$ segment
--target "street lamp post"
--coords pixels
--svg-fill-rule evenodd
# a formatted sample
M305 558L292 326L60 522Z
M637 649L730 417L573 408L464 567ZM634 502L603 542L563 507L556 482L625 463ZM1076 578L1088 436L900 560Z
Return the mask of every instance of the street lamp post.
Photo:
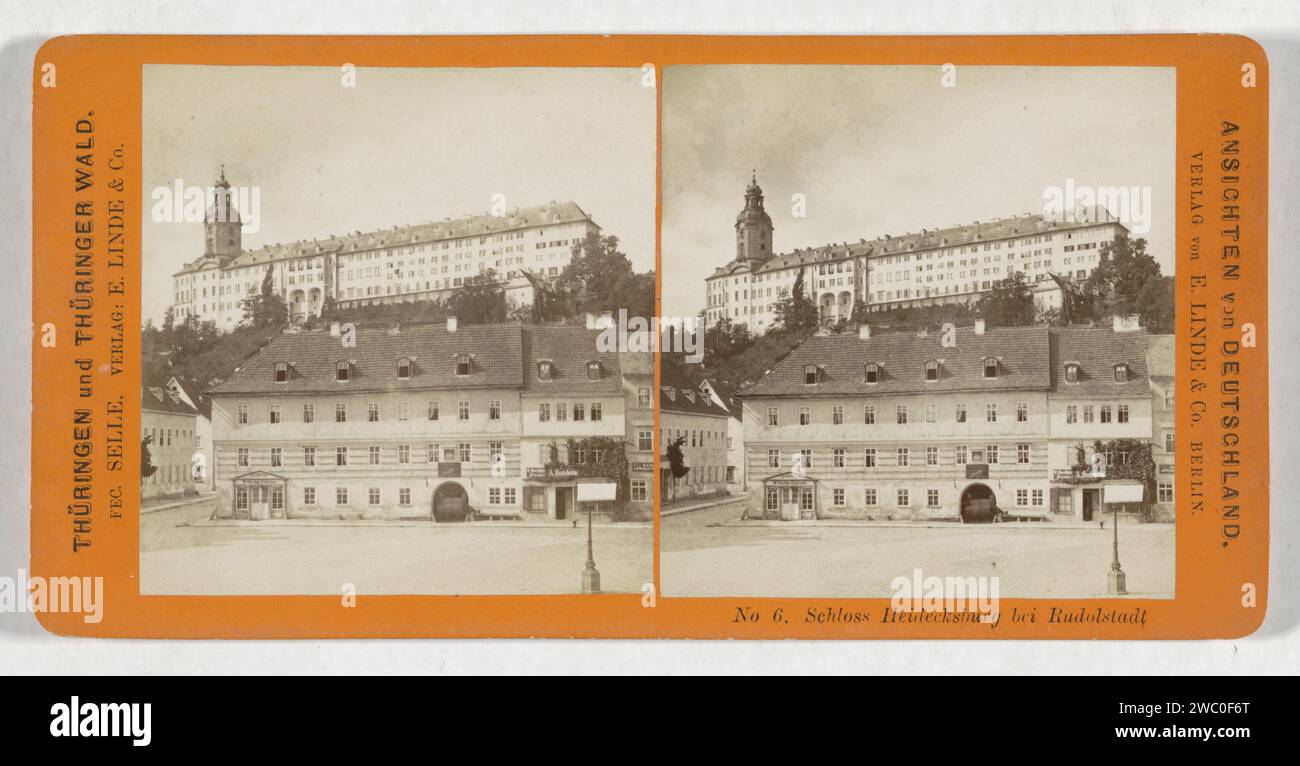
M1108 576L1108 591L1110 595L1126 595L1126 576L1123 570L1119 559L1118 536L1118 515L1119 503L1115 503L1113 518L1113 557L1111 566Z
M592 523L592 508L589 503L588 510L587 547L587 558L582 577L581 592L585 594L600 593L600 574L595 565L593 550Z

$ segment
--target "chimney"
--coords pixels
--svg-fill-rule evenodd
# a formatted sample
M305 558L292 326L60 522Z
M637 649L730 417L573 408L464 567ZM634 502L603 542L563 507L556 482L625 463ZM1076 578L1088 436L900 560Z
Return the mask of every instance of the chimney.
M980 318L975 320L974 329L974 333L979 336L984 336L986 329L986 324L984 319Z
M329 328L330 336L336 338L341 337L341 333L340 324L337 322L330 322Z
M457 317L453 315L449 315L446 320L446 330L450 333L455 333L458 328L458 321Z
M612 312L607 311L598 313L588 313L585 315L586 319L586 328L590 330L600 330L612 327L613 323Z
M1140 329L1140 323L1139 315L1133 314L1128 315L1117 315L1113 316L1113 332L1120 333L1134 332Z
M858 338L865 340L871 338L871 327L867 324L861 324L858 329Z

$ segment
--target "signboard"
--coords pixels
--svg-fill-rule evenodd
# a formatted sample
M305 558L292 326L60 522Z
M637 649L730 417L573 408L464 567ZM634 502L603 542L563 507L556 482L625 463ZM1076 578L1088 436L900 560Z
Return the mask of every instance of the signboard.
M581 502L610 502L615 500L617 495L617 484L610 482L579 483L576 488L576 501Z
M457 462L439 462L437 465L437 475L444 478L457 477L461 477L461 463Z
M531 479L568 479L577 477L579 472L575 469L564 468L558 469L548 469L544 467L529 467L526 472L526 478Z
M632 472L645 473L653 472L653 463L645 462L643 463L634 463L630 464L630 469Z
M1103 503L1142 503L1144 496L1144 486L1139 483L1123 484L1107 483L1103 489Z
M980 464L968 463L965 467L965 474L967 479L989 479L989 469L988 464Z

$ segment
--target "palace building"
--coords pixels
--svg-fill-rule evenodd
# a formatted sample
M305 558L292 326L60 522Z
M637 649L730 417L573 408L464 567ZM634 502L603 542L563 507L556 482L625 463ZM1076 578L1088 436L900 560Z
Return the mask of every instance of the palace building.
M654 460L652 447L628 442L628 418L644 425L650 389L644 378L645 361L599 348L600 323L532 325L512 323L461 326L453 317L444 325L364 330L333 325L326 331L285 331L224 382L210 389L219 516L242 518L432 518L438 520L503 517L569 518L580 510L576 488L585 482L618 483L619 509L635 517L647 516L652 497L646 470L639 477L631 465ZM625 359L633 369L624 375Z
M502 215L477 215L369 232L362 232L245 250L242 246L242 225L224 169L214 188L214 200L205 215L205 252L173 275L173 317L179 323L191 318L215 321L220 330L230 330L244 320L244 299L259 291L269 271L274 291L285 300L292 321L318 317L328 300L340 307L444 298L467 280L490 269L500 280L509 301L520 306L533 303L533 288L522 272L544 279L557 277L571 259L573 245L602 230L575 202L556 202L509 211Z
M1101 246L1128 230L1103 207L1077 211L1073 216L1056 218L1032 214L892 236L805 248L779 254L773 250L773 223L765 209L763 191L754 178L746 190L744 207L735 220L736 251L733 259L706 278L706 321L712 326L724 321L747 326L754 335L764 333L776 323L775 307L781 299L789 296L801 272L805 290L826 323L847 320L859 303L871 310L976 301L996 284L1016 272L1024 272L1040 308L1060 307L1062 293L1056 281L1084 280L1098 264Z
M844 518L985 521L995 517L1090 521L1107 511L1151 512L1151 518L1172 518L1172 491L1137 470L1139 444L1150 444L1154 458L1173 446L1158 426L1160 411L1171 408L1172 369L1149 370L1150 348L1163 342L1139 329L1135 318L1117 318L1111 328L986 327L982 321L951 334L880 333L865 325L855 334L818 334L805 341L762 379L741 392L750 492L750 516L778 519ZM1100 473L1091 458L1097 444L1107 453Z

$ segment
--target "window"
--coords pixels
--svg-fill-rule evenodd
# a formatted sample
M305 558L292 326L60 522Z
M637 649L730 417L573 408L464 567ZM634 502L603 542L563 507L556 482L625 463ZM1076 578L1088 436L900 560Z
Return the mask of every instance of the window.
M779 509L779 493L777 489L773 488L769 488L766 493L766 511L775 512Z
M869 425L874 425L876 422L876 413L874 405L864 405L864 424Z
M967 408L965 403L956 403L955 421L958 423L963 423L967 422Z
M409 379L411 376L411 360L406 357L398 359L397 366L397 377L400 379Z
M814 498L812 490L802 490L800 497L800 507L801 511L812 511L814 507Z
M346 382L350 380L350 363L346 361L340 361L336 363L336 382Z
M845 506L845 490L842 488L835 488L833 491L833 505L840 507Z
M1029 505L1029 493L1027 489L1016 489L1016 506L1025 507Z
M864 378L864 382L868 384L875 384L879 382L880 372L880 366L874 363L868 363L865 368Z
M648 487L647 480L643 479L635 479L631 481L630 490L630 499L634 502L644 502L648 500Z
M958 445L955 449L955 462L959 465L964 465L968 463L969 455L967 446L963 445Z
M288 364L283 362L278 362L275 364L274 379L275 383L285 383L288 379Z
M1163 438L1164 452L1172 454L1175 450L1175 444L1176 444L1174 431L1170 430L1163 430Z
M767 422L769 427L774 427L779 425L779 409L776 407L767 407Z
M303 406L303 423L310 423L314 422L314 404L310 403L305 403Z
M910 460L910 453L908 448L897 448L896 453L898 467L905 467L909 466Z
M767 466L770 468L780 468L780 449L769 449L767 452Z
M834 405L832 409L832 425L842 425L844 421L844 409L842 405Z
M835 448L833 451L833 467L838 468L845 468L845 449L841 448Z
M459 443L457 449L459 462L466 463L471 461L472 454L471 445L468 443Z
M239 467L249 467L249 452L248 448L237 448L237 463Z
M940 504L940 491L936 489L929 489L927 492L927 507L932 508L938 508Z
M270 449L270 465L273 467L282 467L282 448L278 447L274 447Z
M235 510L248 510L249 506L249 501L247 488L242 486L237 486L235 489Z
M1067 405L1065 412L1065 422L1068 424L1075 424L1078 419L1078 407L1075 405Z
M602 369L600 361L592 361L587 363L587 376L588 380L600 380Z
M997 422L998 407L996 403L986 403L986 422L993 423Z
M799 409L799 425L804 426L811 424L811 419L810 408L807 406L801 406Z
M1100 422L1104 424L1112 422L1112 409L1110 405L1102 405L1100 409Z
M341 423L347 421L347 407L346 403L336 403L335 414L335 421Z
M398 450L399 464L410 464L410 445L399 445Z
M1079 364L1070 363L1065 365L1065 378L1067 383L1074 384L1079 382Z
M439 445L435 443L430 443L426 445L426 461L431 464L439 462Z
M368 422L379 422L380 418L380 406L378 402L368 402Z
M602 421L603 415L603 405L599 402L592 402L590 408L590 420L594 422Z
M271 404L268 409L268 421L273 424L277 424L281 422L281 405L277 404Z
M639 451L653 451L653 432L650 430L643 429L637 431L637 447Z
M800 449L800 465L806 468L812 467L812 463L813 453L811 449Z
M896 499L898 507L905 507L910 506L910 495L908 489L898 489L896 495Z
M1161 482L1158 484L1157 499L1159 503L1170 503L1174 502L1174 484L1167 482Z
M1129 406L1126 404L1119 404L1117 407L1117 423L1129 423Z
M864 451L864 466L867 468L875 468L877 464L877 452L875 448L866 448Z
M470 401L458 401L458 420L462 421L466 421L470 419Z
M248 405L237 405L237 424L248 424Z
M552 378L553 370L553 364L549 361L540 361L538 364L538 379L544 381L548 381Z
M926 446L926 466L937 466L939 463L939 448L936 446Z
M544 402L538 404L538 411L539 421L546 422L551 420L551 413L550 404Z
M1036 507L1042 507L1044 504L1044 490L1040 489L1033 489L1031 493L1032 505Z
M1164 408L1167 410L1172 410L1175 402L1174 391L1172 388L1165 388L1163 392L1164 404Z
M986 445L985 452L987 463L991 465L999 463L999 447L996 445Z
M638 408L649 408L651 405L651 392L649 388L642 387L638 389L637 396L637 400Z
M819 373L817 365L805 365L804 370L804 384L809 385L816 384L819 379Z
M429 401L427 407L427 419L431 421L436 421L439 419L440 411L440 405L438 401Z
M1030 445L1028 444L1022 443L1017 445L1017 464L1030 464Z
M368 456L369 464L373 465L377 465L381 463L381 452L380 447L376 445L373 445L368 448Z
M488 492L488 501L490 505L497 505L501 504L501 488L497 487L491 487Z
M404 506L411 506L411 490L407 487L401 487L399 490L399 505Z
M983 363L983 377L987 379L997 378L999 371L999 362L997 358L991 357L985 359Z
M314 487L303 487L303 505L315 505L316 501L316 492Z
M1017 422L1028 422L1029 416L1029 407L1027 402L1017 402L1017 414L1016 418Z
M348 447L344 446L336 447L336 466L348 466Z
M925 364L925 376L924 378L926 382L936 382L939 378L939 363L936 361L927 361Z
M461 354L456 357L456 365L455 372L457 376L468 376L471 372L471 357L466 354Z
M315 461L316 455L316 448L308 446L309 447L303 447L303 463L305 467L314 467L316 463Z
M1082 412L1082 421L1086 424L1090 424L1094 422L1095 418L1095 409L1093 405L1083 405Z
M908 424L908 405L896 405L896 424Z
M338 487L336 490L336 505L348 505L348 489L344 487Z
M368 501L369 505L376 506L380 504L380 497L381 499L380 489L372 486L368 491Z
M1128 382L1129 372L1129 368L1127 364L1123 363L1114 364L1113 373L1115 383L1124 383Z
M869 507L875 507L877 504L877 490L873 488L866 488L864 491L864 504Z

